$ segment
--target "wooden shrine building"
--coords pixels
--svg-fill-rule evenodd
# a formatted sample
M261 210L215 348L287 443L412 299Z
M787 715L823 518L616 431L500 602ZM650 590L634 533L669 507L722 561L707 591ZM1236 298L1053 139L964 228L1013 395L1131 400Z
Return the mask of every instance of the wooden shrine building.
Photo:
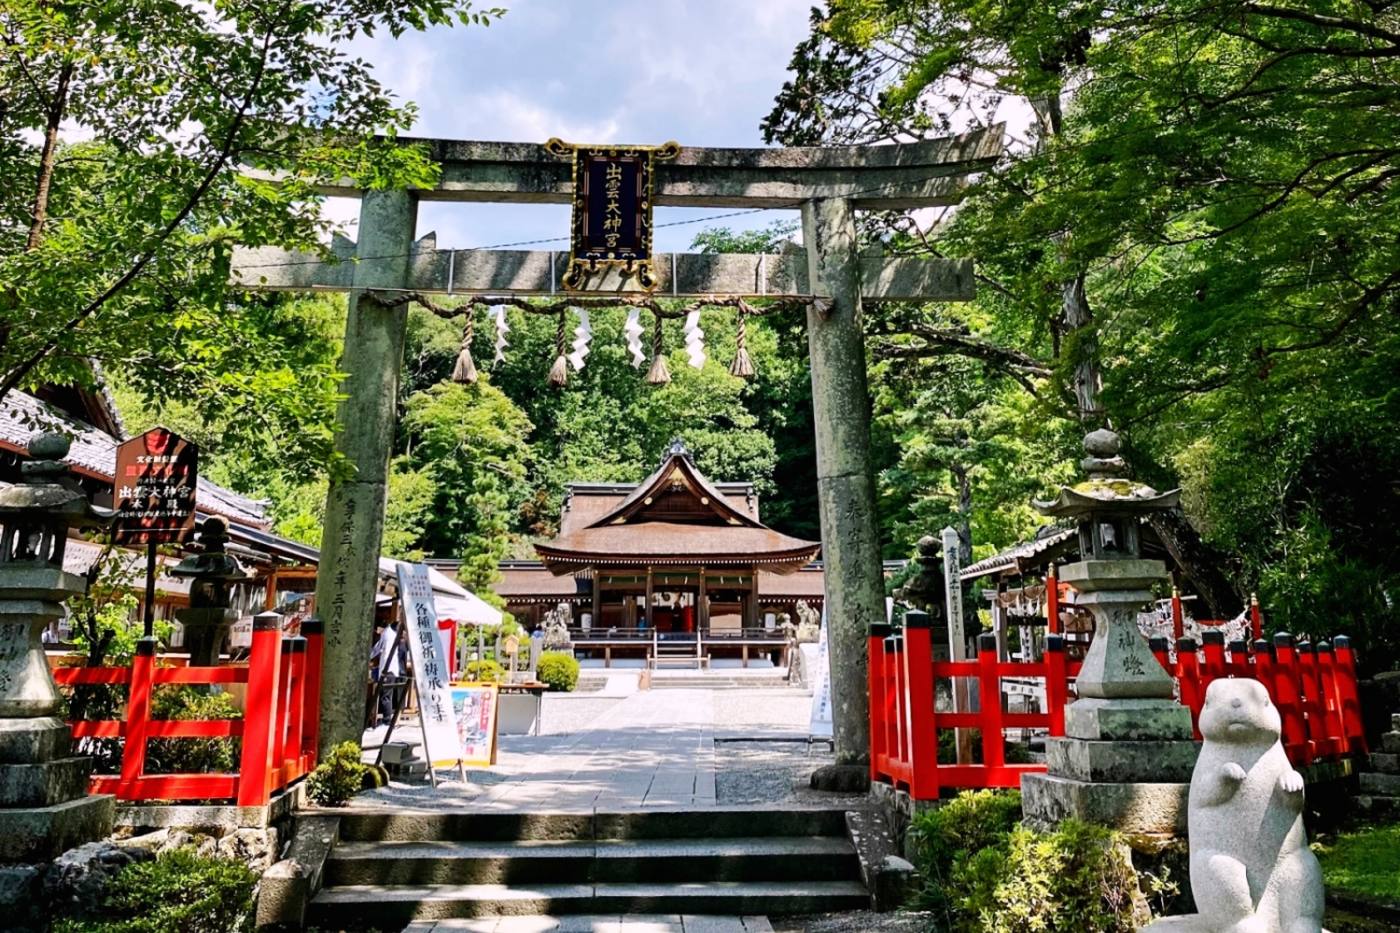
M576 652L600 655L608 664L617 653L645 657L654 664L668 656L702 665L713 656L741 657L745 663L751 653L778 656L788 640L778 621L784 613L794 622L799 601L819 611L823 601L823 570L812 565L821 545L789 536L762 524L753 483L716 483L701 474L683 443L673 442L655 472L638 484L570 483L557 538L536 545L539 562L514 561L504 564L496 591L507 603L508 610L529 629L541 624L548 612L565 606Z

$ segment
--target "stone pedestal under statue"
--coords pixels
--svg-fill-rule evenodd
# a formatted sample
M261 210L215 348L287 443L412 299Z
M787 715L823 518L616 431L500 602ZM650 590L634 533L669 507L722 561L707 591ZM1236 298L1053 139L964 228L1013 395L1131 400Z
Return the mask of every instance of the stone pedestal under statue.
M96 516L79 490L65 482L66 468L59 460L68 453L68 439L51 435L38 438L29 450L35 461L24 465L24 482L0 491L0 702L0 863L48 861L68 849L110 834L114 817L114 799L109 795L89 795L86 789L92 761L72 754L71 730L58 716L62 706L41 644L41 632L61 615L63 600L85 592L85 580L61 569L68 527L92 523Z
M1078 698L1065 708L1065 737L1047 739L1047 773L1022 777L1023 810L1027 823L1046 829L1070 816L1136 834L1185 835L1189 781L1197 754L1189 710L1174 699L1174 682L1155 658L1137 626L1137 612L1152 599L1151 587L1168 576L1162 562L1140 558L1137 527L1145 511L1174 506L1177 493L1159 494L1149 488L1115 477L1123 468L1114 434L1103 430L1086 437L1088 482L1064 489L1053 503L1036 503L1042 512L1057 517L1074 517L1079 523L1081 561L1062 567L1058 578L1078 591L1077 605L1089 609L1095 620L1095 635L1076 682Z

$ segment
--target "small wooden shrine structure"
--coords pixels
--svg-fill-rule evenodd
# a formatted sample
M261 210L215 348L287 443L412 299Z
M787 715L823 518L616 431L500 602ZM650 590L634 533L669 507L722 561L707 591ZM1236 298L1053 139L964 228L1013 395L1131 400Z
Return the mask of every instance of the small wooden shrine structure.
M618 654L641 656L655 662L658 644L693 646L699 661L715 656L780 655L789 640L778 620L783 613L795 621L799 601L818 611L823 601L824 573L811 565L821 549L819 543L791 537L763 524L753 483L714 483L697 469L690 451L678 440L670 446L657 469L639 484L570 483L557 537L536 545L539 562L513 561L505 564L496 590L515 617L529 628L542 624L547 613L564 608L577 652L600 655L607 664Z

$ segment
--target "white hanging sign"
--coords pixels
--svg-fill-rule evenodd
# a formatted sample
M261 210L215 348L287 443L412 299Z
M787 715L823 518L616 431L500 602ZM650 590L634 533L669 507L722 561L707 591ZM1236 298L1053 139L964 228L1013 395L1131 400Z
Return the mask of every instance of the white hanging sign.
M461 746L452 711L450 663L444 650L435 608L433 591L427 565L397 562L397 577L401 603L417 692L425 755L430 763L429 774L433 775L432 766L459 764L461 757Z
M809 724L809 735L814 738L831 738L834 733L834 727L832 706L827 617L824 608L820 625L815 674L813 681L814 687Z

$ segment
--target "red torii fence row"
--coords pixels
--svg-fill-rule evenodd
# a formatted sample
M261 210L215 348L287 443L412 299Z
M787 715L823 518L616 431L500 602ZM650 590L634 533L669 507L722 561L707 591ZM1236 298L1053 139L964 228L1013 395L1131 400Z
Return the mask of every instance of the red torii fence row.
M1048 634L1043 659L1035 662L1000 661L992 633L979 635L977 659L966 661L934 661L928 614L909 612L902 631L883 624L872 626L868 641L872 780L904 788L915 799L937 799L941 788L1018 788L1022 774L1045 771L1044 763L1012 764L1005 761L1004 729L1043 729L1051 737L1064 736L1064 705L1074 697L1073 681L1080 664L1067 660L1062 636ZM1222 633L1207 632L1200 652L1192 639L1181 639L1176 664L1169 668L1165 640L1154 640L1153 652L1177 680L1182 702L1192 710L1194 727L1210 682L1221 677L1254 677L1266 686L1282 717L1284 748L1296 767L1366 752L1359 704L1354 654L1345 635L1329 643L1294 645L1291 635L1276 635L1272 647L1261 639L1248 651L1242 642L1227 656ZM981 764L938 763L939 729L980 729ZM936 680L961 677L978 681L978 711L937 712L935 698ZM1014 713L1003 710L1001 679L1042 680L1046 702L1045 712Z
M305 775L316 763L324 633L318 620L303 620L301 637L283 637L280 614L269 611L255 616L248 666L157 667L152 642L141 640L130 667L62 667L52 672L58 686L121 685L129 687L124 720L82 720L70 722L74 738L123 738L120 775L95 775L89 780L92 793L110 793L125 801L213 799L232 799L240 806L266 805L273 793ZM208 738L241 738L240 772L233 774L147 774L145 770L148 739ZM150 717L153 688L169 684L203 685L247 684L243 719L185 721L154 720Z

